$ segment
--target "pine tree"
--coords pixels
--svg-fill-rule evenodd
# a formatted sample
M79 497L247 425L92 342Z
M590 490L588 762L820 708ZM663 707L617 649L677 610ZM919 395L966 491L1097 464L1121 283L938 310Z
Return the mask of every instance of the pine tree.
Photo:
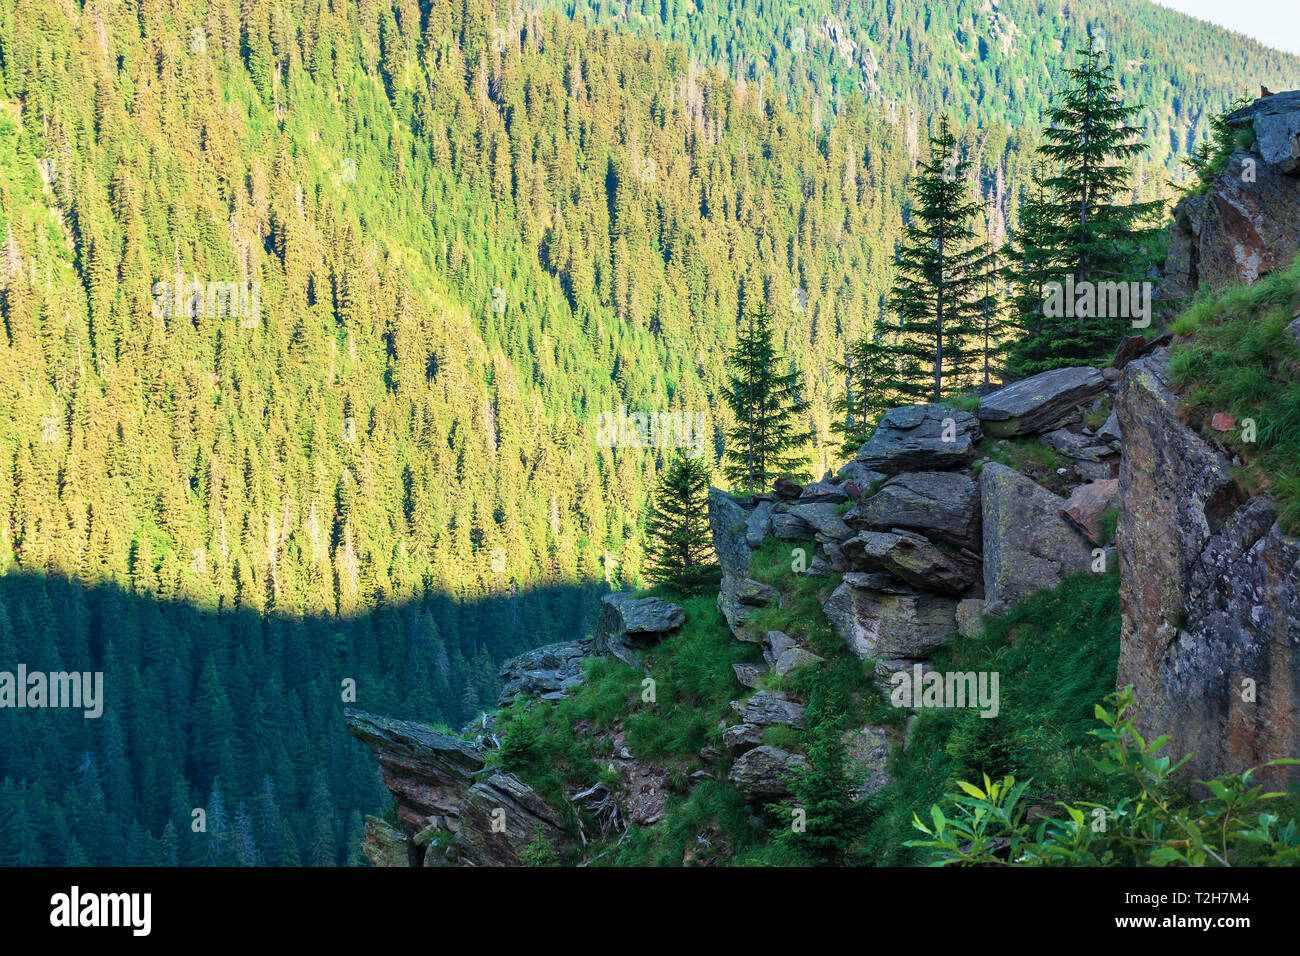
M956 157L956 141L946 117L940 120L938 132L930 138L930 161L920 163L912 185L913 203L903 242L895 256L897 275L888 303L896 318L884 326L895 337L888 347L899 363L894 375L883 384L904 398L919 402L940 400L946 392L971 380L975 357L971 341L979 329L980 304L978 290L987 251L984 242L977 242L971 223L981 207L971 198L967 181L969 162Z
M714 564L712 541L707 519L709 468L704 459L679 455L662 474L650 501L646 527L648 565L645 576L656 584L667 585L687 593L705 583Z
M840 452L850 455L855 454L870 437L878 420L885 410L903 403L902 397L888 386L897 377L898 357L886 342L883 331L879 327L870 335L866 335L846 347L844 362L835 362L834 367L844 378L844 388L832 402L831 410L837 416L830 429L841 438Z
M728 376L728 386L724 396L737 422L726 434L727 445L724 455L724 475L734 486L751 492L767 488L774 479L783 475L794 478L807 477L807 459L801 450L811 437L810 432L801 428L798 419L808 408L800 390L800 371L775 350L772 340L771 315L763 307L749 315L747 323L738 331L736 345L729 355L728 361L734 371Z
M1018 367L1021 343L1030 342L1043 332L1043 306L1046 284L1061 274L1059 254L1053 244L1058 233L1056 211L1047 190L1048 164L1040 156L1031 173L1031 178L1020 203L1018 227L1012 231L1006 252L1005 277L1011 289L1011 310L1020 333L1017 344L1011 351L1009 362Z
M1104 50L1091 35L1086 46L1078 50L1079 64L1064 71L1069 83L1049 112L1039 155L1057 169L1044 181L1053 206L1053 222L1047 227L1044 248L1050 250L1061 271L1050 280L1062 283L1065 294L1045 295L1042 332L1017 350L1017 362L1024 373L1100 361L1112 350L1130 315L1114 314L1095 289L1095 283L1125 283L1145 279L1154 255L1149 247L1154 232L1144 224L1162 209L1161 201L1121 203L1116 198L1130 189L1133 162L1149 148L1140 138L1143 128L1129 124L1141 108L1123 103L1110 63L1103 63ZM1081 291L1079 307L1071 299L1071 288ZM1089 287L1095 294L1085 299Z
M777 808L778 814L788 819L796 809L803 811L803 830L792 827L778 830L777 840L817 865L842 865L851 854L863 831L866 818L865 806L853 800L853 787L845 767L845 747L841 738L843 714L830 712L815 699L809 706L809 728L806 735L806 747L809 766L795 774L790 782L792 798L786 805Z

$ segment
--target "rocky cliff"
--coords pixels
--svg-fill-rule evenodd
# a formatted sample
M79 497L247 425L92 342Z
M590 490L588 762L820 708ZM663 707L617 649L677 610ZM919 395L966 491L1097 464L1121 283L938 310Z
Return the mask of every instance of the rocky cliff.
M1235 477L1233 453L1213 433L1191 427L1181 409L1186 396L1173 386L1168 348L1127 366L1115 409L1126 440L1120 471L1120 555L1123 626L1118 681L1135 685L1142 733L1171 733L1169 753L1192 753L1188 774L1203 778L1256 765L1271 758L1300 756L1300 541L1283 533L1270 495L1249 496ZM1235 150L1207 192L1181 202L1174 218L1164 294L1182 296L1239 282L1252 283L1291 261L1300 249L1300 90L1263 97L1229 117L1249 146Z
M735 696L709 742L691 760L645 759L629 750L622 717L599 732L605 770L545 799L492 755L502 744L489 715L457 736L357 712L347 716L352 734L376 751L384 781L395 797L395 815L370 820L365 847L370 860L381 865L517 865L540 840L571 861L582 859L590 825L612 835L660 821L669 790L684 798L699 780L723 781L744 796L756 827L809 761L800 744L811 717L797 678L802 669L828 667L830 651L859 657L886 699L898 674L925 674L932 658L954 639L1070 574L1119 572L1122 622L1117 683L1136 686L1139 728L1148 738L1171 733L1170 755L1193 754L1186 772L1200 779L1300 753L1300 541L1284 533L1268 493L1249 495L1236 480L1232 451L1188 421L1170 371L1171 356L1187 343L1168 334L1125 339L1110 366L1050 371L983 395L974 411L941 404L890 409L851 462L804 487L780 478L770 492L741 497L711 487L707 512L722 577L715 606L733 648L752 648L733 663ZM1166 298L1233 281L1253 282L1300 249L1300 92L1268 97L1233 115L1232 122L1250 133L1207 192L1182 202L1177 213L1163 287ZM593 657L620 662L636 680L655 685L657 648L688 622L686 610L659 597L605 596L594 636L537 649L503 665L501 704L517 711L583 694ZM854 800L861 800L889 785L891 760L909 745L910 721L855 726L841 735ZM831 645L810 643L811 621L765 627L793 596L766 574L774 560L815 586L811 614L833 634ZM727 844L710 822L694 836L698 846L726 854ZM575 732L596 735L597 725L583 721ZM705 851L687 848L683 863Z

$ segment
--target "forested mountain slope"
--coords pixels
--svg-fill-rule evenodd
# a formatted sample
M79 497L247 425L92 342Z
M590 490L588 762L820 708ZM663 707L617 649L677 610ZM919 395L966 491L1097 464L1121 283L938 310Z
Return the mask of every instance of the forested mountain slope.
M166 822L182 825L185 805L245 809L246 833L279 833L271 805L282 807L294 837L223 852L218 861L345 862L356 855L346 820L374 796L353 786L337 720L341 680L356 680L358 706L458 725L495 700L497 663L521 650L589 629L596 591L638 579L644 491L671 448L612 448L598 441L600 414L638 411L689 416L710 455L720 450L722 362L740 314L765 304L775 315L782 350L803 364L818 471L829 462L833 359L876 320L887 292L911 163L909 120L880 99L839 98L833 126L815 99L695 64L684 48L482 0L383 3L318 0L95 0L91 3L3 0L0 12L0 562L0 650L43 666L104 669L110 719L50 727L41 714L0 712L2 818L42 820L36 843L4 850L24 862L167 862ZM991 196L999 226L1013 221L1032 128L1012 130L953 103L981 195ZM287 758L265 720L297 728L299 715L327 731ZM336 829L311 831L313 796L327 793ZM100 810L115 819L119 839L96 841Z
M1126 98L1152 108L1145 120L1152 141L1152 161L1172 167L1210 132L1210 120L1241 95L1255 96L1261 85L1284 90L1300 85L1300 59L1224 29L1143 0L945 0L917 4L892 0L818 0L785 6L751 0L675 0L668 2L609 0L548 0L548 5L614 28L684 44L695 59L724 66L732 77L755 82L768 72L767 89L781 91L812 86L818 115L826 121L856 92L902 117L910 141L942 110L976 125L1036 126L1058 81L1058 58L1080 46L1090 32L1106 39Z

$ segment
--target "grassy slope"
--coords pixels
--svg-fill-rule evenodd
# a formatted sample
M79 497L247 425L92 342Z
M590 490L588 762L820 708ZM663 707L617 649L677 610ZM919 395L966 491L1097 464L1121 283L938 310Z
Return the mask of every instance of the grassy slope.
M1300 259L1251 285L1240 285L1199 296L1172 326L1176 334L1191 338L1174 346L1171 367L1176 385L1185 390L1184 413L1185 419L1231 449L1244 463L1233 476L1253 494L1267 489L1278 502L1280 519L1290 533L1300 532L1300 346L1287 328L1300 311ZM1208 432L1210 421L1215 412L1231 412L1239 426L1226 432ZM1243 441L1246 418L1256 421L1256 441Z
M560 704L538 703L527 714L521 704L502 714L505 743L500 759L558 804L568 804L560 795L595 781L613 750L613 734L622 727L628 748L639 758L670 768L670 793L664 819L651 828L634 828L620 845L595 843L587 854L594 862L630 865L679 865L686 861L778 865L797 862L790 848L771 842L770 820L758 827L737 792L725 780L691 779L690 773L703 768L698 748L720 738L719 721L735 722L728 704L747 692L734 678L731 663L758 660L758 646L734 641L709 594L682 601L689 617L682 631L659 646L649 661L659 700L653 706L642 701L642 676L611 659L591 662L588 683ZM918 862L901 843L911 837L910 816L940 798L957 778L1010 772L1034 778L1040 790L1056 796L1084 794L1090 785L1082 758L1094 704L1113 688L1118 647L1119 611L1116 576L1083 574L1026 601L972 639L958 639L933 662L941 669L1001 671L1001 718L985 720L972 711L925 711L916 722L909 752L894 754L891 769L895 782L870 798L870 820L854 859L864 864ZM755 576L782 589L783 605L756 613L748 626L757 633L774 627L803 637L827 662L787 677L785 688L804 700L820 692L847 704L843 725L903 724L908 714L883 702L870 683L871 665L856 658L832 632L818 604L818 594L834 586L836 576L814 578L791 571L790 544L770 540L754 559Z

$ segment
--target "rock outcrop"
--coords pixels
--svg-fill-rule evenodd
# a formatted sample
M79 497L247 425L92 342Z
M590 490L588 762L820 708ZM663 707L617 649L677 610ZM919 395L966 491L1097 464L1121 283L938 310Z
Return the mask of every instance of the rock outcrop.
M983 555L987 613L999 613L1035 591L1056 585L1069 572L1089 569L1091 562L1091 543L1062 516L1066 501L1017 471L991 461L980 472L980 486L983 509L984 547Z
M971 413L940 405L916 405L891 409L884 413L871 439L862 446L855 459L866 469L889 475L908 471L949 469L969 464L975 457L975 446L980 438L980 424Z
M1120 552L1122 628L1118 684L1134 684L1138 708L1137 726L1144 735L1172 734L1167 753L1192 755L1187 774L1202 779L1300 753L1300 540L1282 534L1272 502L1266 495L1249 500L1233 481L1230 458L1179 420L1177 397L1170 385L1167 353L1159 352L1127 367L1116 408L1126 442L1120 473ZM1289 779L1300 779L1294 767Z
M681 627L686 617L684 610L679 606L656 597L633 599L629 593L618 593L603 596L594 637L594 647L597 652L614 657L633 668L641 667L640 654L642 650L659 642L665 636Z
M1068 415L1105 388L1106 380L1097 368L1077 367L1053 370L1036 375L996 391L982 398L979 410L980 423L985 432L996 437L1008 437L1052 430L1063 424Z
M552 840L564 839L563 828L558 815L534 791L513 775L486 768L483 747L413 722L401 721L349 710L345 713L349 731L377 754L383 783L395 796L400 827L373 818L368 824L364 847L374 865L427 865L518 866L524 849L539 833Z
M1162 298L1190 297L1201 285L1217 288L1231 282L1251 281L1290 262L1300 248L1300 90L1264 97L1228 117L1231 126L1254 133L1251 148L1234 150L1208 192L1182 200L1175 209L1161 291Z
M498 700L498 706L507 706L522 698L539 698L547 700L559 700L583 682L583 664L594 651L594 641L589 638L543 646L508 660L500 666L499 675L503 682L503 688Z

